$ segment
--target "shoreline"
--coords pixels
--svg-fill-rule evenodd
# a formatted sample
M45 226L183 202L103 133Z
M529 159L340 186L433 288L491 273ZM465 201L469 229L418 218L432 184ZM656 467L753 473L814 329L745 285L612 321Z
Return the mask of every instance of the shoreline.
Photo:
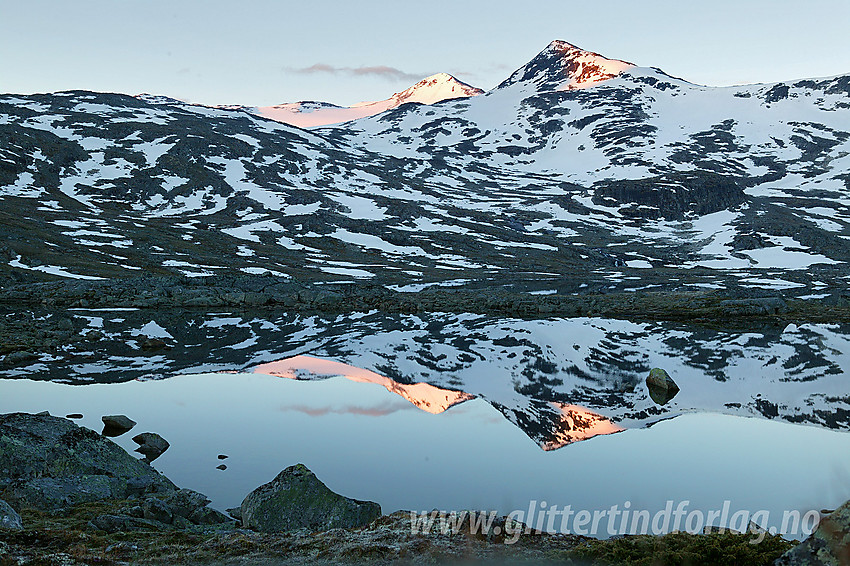
M850 322L850 298L845 289L815 289L820 293L803 298L774 290L751 288L734 288L723 290L693 290L684 288L637 290L618 288L583 287L575 280L568 281L564 291L544 292L532 288L541 286L541 282L500 284L485 281L456 286L442 286L438 283L416 291L405 291L370 282L297 282L269 277L240 277L213 276L201 278L171 277L145 277L96 281L75 280L6 285L0 286L0 308L72 309L122 308L202 311L206 309L263 310L278 312L333 314L376 311L403 314L432 313L468 313L529 319L556 317L600 317L640 321L685 321L710 325L745 323L753 321Z

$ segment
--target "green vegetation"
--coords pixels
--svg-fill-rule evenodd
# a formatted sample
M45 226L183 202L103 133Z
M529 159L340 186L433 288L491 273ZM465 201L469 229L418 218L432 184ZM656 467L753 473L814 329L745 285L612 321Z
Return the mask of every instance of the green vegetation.
M615 566L625 565L644 566L769 566L780 556L795 545L777 536L767 536L758 544L752 544L753 534L726 533L695 535L684 533L673 533L662 536L639 535L607 540L589 540L569 550L556 553L553 558L565 561Z

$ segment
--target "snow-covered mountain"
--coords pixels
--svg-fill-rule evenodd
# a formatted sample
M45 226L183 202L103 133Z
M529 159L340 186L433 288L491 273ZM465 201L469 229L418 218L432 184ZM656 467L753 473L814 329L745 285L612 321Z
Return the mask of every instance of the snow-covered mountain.
M712 291L730 294L736 289L761 289L809 299L844 290L850 259L850 76L720 88L695 85L653 69L607 58L555 41L496 88L482 95L444 100L434 105L408 104L336 126L304 130L236 109L210 108L173 101L88 92L0 96L0 273L8 280L131 277L143 274L203 276L228 273L265 274L304 281L366 280L404 290L472 281L526 291L566 295L617 290ZM424 91L417 90L390 100L411 101Z
M430 105L444 100L469 97L483 94L483 90L471 86L446 73L439 73L428 77L405 90L394 94L389 99L370 102L362 102L350 107L344 107L322 102L297 102L265 107L258 107L248 110L260 116L284 123L306 128L342 123L382 113L406 103L416 103Z
M505 88L518 84L530 84L540 91L559 91L590 87L611 79L635 66L631 63L606 58L596 53L583 50L567 42L556 40L551 43L527 64L517 70L507 79L499 85L497 89Z

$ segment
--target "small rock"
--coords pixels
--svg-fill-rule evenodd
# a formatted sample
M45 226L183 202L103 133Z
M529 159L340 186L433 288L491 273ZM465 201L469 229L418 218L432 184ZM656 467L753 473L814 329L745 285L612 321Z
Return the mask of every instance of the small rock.
M166 342L161 339L157 338L149 338L141 342L140 346L142 350L154 351L155 350L170 349L170 346Z
M230 522L227 516L219 511L208 507L197 509L189 518L192 523L200 525L212 525Z
M38 355L32 352L26 351L17 351L6 355L5 360L6 363L12 365L20 365L32 361L36 360L40 357Z
M227 514L228 514L233 518L241 522L242 520L241 507L238 507L234 508L226 509Z
M149 432L145 432L133 437L133 441L140 445L135 451L144 455L144 461L148 463L152 462L164 453L170 446L168 442L158 434Z
M224 454L219 454L217 458L220 460L224 460L228 458L228 456Z
M224 464L220 464L219 466L216 466L216 469L221 470L226 470L227 468L228 467Z
M161 499L171 508L174 515L174 523L176 526L178 516L195 524L215 524L227 522L228 518L223 514L207 507L210 501L207 497L200 493L185 488L169 494Z
M113 437L119 436L127 432L136 426L136 422L124 415L109 415L101 417L104 424L104 428L102 433L104 436Z
M49 412L50 411L45 411L47 410L36 413L35 412L35 416L51 416Z
M657 368L653 368L646 380L647 387L648 387L650 396L654 402L660 405L664 405L676 396L680 389L664 369Z
M272 481L258 488L246 497L241 506L242 526L262 532L284 532L305 528L315 531L325 531L336 528L354 528L367 525L382 515L378 503L351 499L335 493L324 484L302 463L285 469Z
M151 497L144 500L141 506L143 514L143 518L156 521L167 524L171 523L173 519L173 513L169 506L159 499Z
M138 531L143 530L164 530L168 528L167 525L148 519L117 515L101 515L92 520L89 525L94 528L109 533Z
M124 542L108 545L103 552L108 553L131 552L135 552L139 550L139 548L137 545Z
M144 518L144 512L141 506L135 505L136 506L124 507L118 510L118 515L124 515L137 518Z
M9 504L2 500L0 500L0 528L12 530L22 530L23 528L21 517Z
M79 413L70 413L72 414L67 414L65 418L75 420L81 419L85 416L84 415Z

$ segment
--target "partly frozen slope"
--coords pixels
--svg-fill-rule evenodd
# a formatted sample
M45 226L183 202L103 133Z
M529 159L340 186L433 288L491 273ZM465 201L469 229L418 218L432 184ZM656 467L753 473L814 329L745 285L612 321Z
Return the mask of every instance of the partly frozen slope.
M619 290L706 290L763 289L810 298L844 290L850 272L850 76L723 88L700 87L652 69L605 58L556 41L490 93L428 104L403 104L380 114L337 126L304 130L234 109L215 109L164 100L82 92L0 97L0 270L15 279L130 277L143 274L206 276L233 272L317 281L367 280L405 291L441 284L505 285L523 291L565 294ZM424 92L445 95L448 81L397 94L393 101L429 101ZM313 112L336 109L314 104Z

